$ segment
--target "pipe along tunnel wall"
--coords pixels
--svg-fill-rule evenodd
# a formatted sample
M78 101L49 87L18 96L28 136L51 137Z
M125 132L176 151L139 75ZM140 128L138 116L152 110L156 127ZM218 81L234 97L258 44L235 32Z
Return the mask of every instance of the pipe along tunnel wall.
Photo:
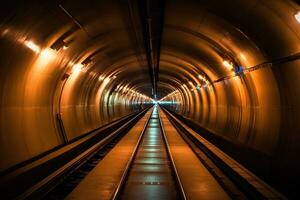
M297 179L300 175L300 162L298 156L300 149L300 109L299 104L300 96L299 79L300 25L294 17L300 6L294 1L243 0L237 1L226 0L194 1L166 0L159 62L159 76L157 97L174 103L167 108L190 120L196 129L204 128L206 134L227 152L262 177L280 187L287 188L296 188ZM32 2L6 2L0 9L0 112L0 170L2 171L43 153L111 121L139 110L141 102L148 103L152 101L152 86L149 77L141 23L138 6L135 1L68 1Z

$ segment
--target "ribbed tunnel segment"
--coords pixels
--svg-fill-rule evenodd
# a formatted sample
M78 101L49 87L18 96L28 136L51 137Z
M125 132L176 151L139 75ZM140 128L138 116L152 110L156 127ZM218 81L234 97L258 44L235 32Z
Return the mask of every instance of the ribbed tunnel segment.
M299 67L300 49L300 3L295 0L225 0L221 1L217 0L165 0L161 1L141 0L83 1L56 0L52 1L11 1L2 3L0 9L0 148L0 158L1 184L14 184L13 180L25 181L20 191L40 178L27 181L29 177L39 174L41 179L46 177L66 162L71 160L125 124L129 127L149 108L157 102L164 109L261 179L290 198L298 196L298 177L300 177L300 163L298 156L300 149ZM47 160L54 164L47 170L38 164ZM69 152L64 162L56 156Z

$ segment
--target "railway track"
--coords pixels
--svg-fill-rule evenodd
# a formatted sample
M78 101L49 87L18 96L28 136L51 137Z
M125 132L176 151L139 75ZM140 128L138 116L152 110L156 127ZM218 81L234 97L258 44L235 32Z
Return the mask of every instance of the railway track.
M113 147L138 120L146 113L148 109L141 112L133 114L117 120L112 123L99 128L84 135L84 137L78 138L78 140L72 141L67 145L54 150L39 158L6 173L1 175L0 183L2 198L7 199L63 199L84 177Z
M223 199L286 199L280 194L231 158L188 127L166 110L155 105L140 118L131 123L131 130L125 129L117 134L110 135L99 144L88 149L89 153L82 157L80 164L72 165L65 170L65 174L56 174L50 182L50 186L34 195L36 191L23 195L20 199L45 199L50 200L69 199L76 200L85 199L88 195L88 199L126 200L143 199Z
M112 200L121 199L138 199L142 197L146 199L186 199L184 191L179 177L176 170L172 156L170 153L169 147L162 129L157 107L154 107L153 112L135 148L118 185L113 195Z

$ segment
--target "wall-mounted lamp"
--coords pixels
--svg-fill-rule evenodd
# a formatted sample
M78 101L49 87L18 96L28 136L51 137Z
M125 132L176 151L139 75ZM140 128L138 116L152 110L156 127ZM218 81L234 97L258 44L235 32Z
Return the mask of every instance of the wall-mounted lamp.
M231 70L233 69L233 63L232 62L227 60L223 60L222 64L228 69Z
M28 48L37 53L39 53L41 49L40 48L39 46L32 41L30 40L25 40L24 43Z
M79 72L83 69L84 65L80 63L73 65L72 70L72 74L76 74L81 73Z
M104 79L104 77L103 76L99 76L98 80L101 81L105 80Z

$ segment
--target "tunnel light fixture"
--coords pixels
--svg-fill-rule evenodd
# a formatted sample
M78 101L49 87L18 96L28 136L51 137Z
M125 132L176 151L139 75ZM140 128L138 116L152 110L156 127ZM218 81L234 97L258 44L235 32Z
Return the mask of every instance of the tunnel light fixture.
M111 79L108 77L103 80L104 84L108 84L109 83Z
M194 88L195 87L193 83L190 81L188 82L191 87L192 87L191 90L192 92Z
M33 42L34 41L29 40L25 40L24 43L28 48L37 53L41 52L40 51L40 47Z
M223 60L223 64L227 69L232 70L233 68L233 63L232 62L227 60Z
M104 79L104 77L103 76L99 76L98 80L101 81L105 80Z
M205 77L199 74L198 77L200 80L204 81L205 79Z
M117 76L115 75L111 78L116 79Z
M72 73L75 74L79 74L82 69L83 69L84 65L83 65L80 63L73 65L72 69Z
M298 11L294 16L298 23L300 23L300 11Z
M125 87L124 85L122 93L123 92L124 94L127 90L128 89L126 85Z
M209 85L210 83L207 78L206 78L202 75L199 74L198 76L200 80L202 80L205 84L203 85ZM200 86L199 85L199 87L200 87ZM197 88L197 90L198 90L198 89Z
M46 48L42 50L40 54L40 56L43 62L44 61L46 63L54 59L56 56L55 51L50 48Z

